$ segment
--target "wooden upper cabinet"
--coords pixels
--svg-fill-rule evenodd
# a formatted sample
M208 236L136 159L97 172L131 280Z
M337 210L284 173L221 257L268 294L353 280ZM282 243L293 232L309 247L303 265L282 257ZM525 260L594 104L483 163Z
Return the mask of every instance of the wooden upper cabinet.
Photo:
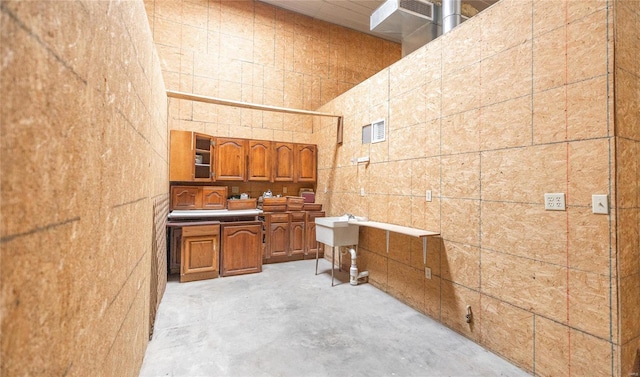
M188 131L170 130L170 181L191 181L194 177L194 153L192 148L193 144L193 133Z
M247 173L249 181L271 181L272 173L272 142L268 141L254 140L249 140L248 147L248 171Z
M274 142L274 169L273 180L277 182L292 182L294 179L294 143L288 143Z
M216 152L215 167L215 180L221 180L246 181L246 149L247 141L246 139L224 138L216 138L215 147Z
M315 183L317 179L317 146L312 144L299 144L295 143L231 138L216 137L189 131L170 130L170 161L169 174L171 182L213 182L217 181L288 182Z
M316 182L317 162L317 150L316 145L308 144L296 144L295 159L296 182Z
M170 130L170 181L198 181L209 182L213 180L213 176L212 172L214 151L213 142L213 137L206 135L188 131Z

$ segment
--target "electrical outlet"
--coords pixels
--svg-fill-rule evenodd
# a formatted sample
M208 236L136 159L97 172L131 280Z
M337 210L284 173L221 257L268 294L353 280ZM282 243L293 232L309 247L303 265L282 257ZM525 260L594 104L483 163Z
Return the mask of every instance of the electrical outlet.
M283 193L287 193L287 187L285 186L283 186L282 191Z
M563 211L566 209L565 202L565 193L544 193L545 206L545 210Z
M427 202L431 202L432 200L432 191L430 190L426 190L426 200Z
M431 279L431 269L429 267L425 267L425 276L427 279Z
M607 214L609 213L608 202L608 196L606 195L592 195L592 212L595 214Z
M365 196L365 190L366 189L362 188L360 190L360 196Z

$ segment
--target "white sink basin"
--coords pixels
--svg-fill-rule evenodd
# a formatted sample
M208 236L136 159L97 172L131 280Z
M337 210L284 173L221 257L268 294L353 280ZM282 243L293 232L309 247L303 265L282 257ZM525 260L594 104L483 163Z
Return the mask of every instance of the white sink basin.
M316 227L316 239L317 241L332 247L337 246L348 246L358 244L359 226L349 222L349 218L346 216L342 216L338 217L319 217L315 219Z

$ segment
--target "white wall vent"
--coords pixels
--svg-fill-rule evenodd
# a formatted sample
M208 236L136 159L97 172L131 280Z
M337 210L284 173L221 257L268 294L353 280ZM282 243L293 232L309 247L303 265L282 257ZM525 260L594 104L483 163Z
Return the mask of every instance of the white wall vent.
M386 139L386 132L385 121L386 120L382 119L371 124L372 127L371 132L371 143L375 143L385 141Z

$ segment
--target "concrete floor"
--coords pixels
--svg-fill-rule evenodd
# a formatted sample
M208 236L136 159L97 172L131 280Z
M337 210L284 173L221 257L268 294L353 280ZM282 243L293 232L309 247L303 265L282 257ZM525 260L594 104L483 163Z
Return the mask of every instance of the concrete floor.
M431 319L423 315L369 284L350 286L345 272L337 275L341 284L331 288L330 262L321 259L319 275L314 274L315 260L264 265L262 273L187 283L169 282L158 312L153 339L147 349L140 376L354 376L530 376L527 373Z

